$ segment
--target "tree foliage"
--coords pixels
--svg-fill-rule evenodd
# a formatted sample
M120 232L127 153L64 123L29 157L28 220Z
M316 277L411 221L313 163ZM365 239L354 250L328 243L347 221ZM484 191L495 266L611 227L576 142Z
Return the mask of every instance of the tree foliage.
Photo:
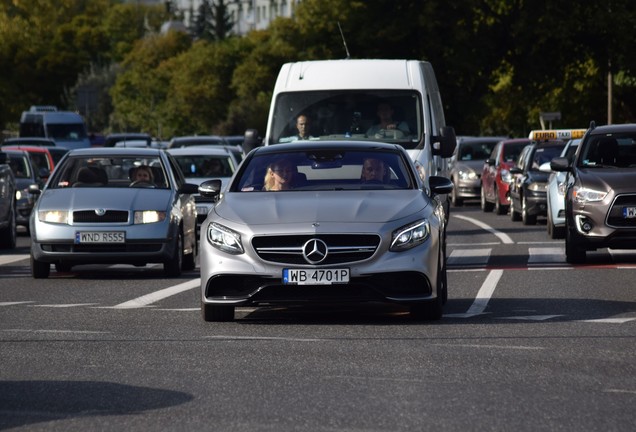
M574 2L567 0L458 0L453 2L436 0L304 0L296 5L293 19L277 18L266 30L254 31L243 37L220 37L229 16L220 8L229 2L220 0L203 2L209 6L199 34L211 34L194 42L184 33L157 34L156 30L169 14L165 7L147 7L110 0L11 0L0 4L0 97L13 103L0 105L0 121L4 123L19 118L19 112L34 103L58 103L81 84L98 82L102 89L112 85L110 92L101 92L104 110L112 109L107 120L101 121L107 130L143 130L166 138L178 134L205 133L241 133L248 127L264 129L276 75L282 63L299 60L353 58L410 58L430 61L434 66L442 93L448 123L460 134L506 134L522 136L539 125L540 112L561 111L562 118L557 127L584 127L593 119L602 124L607 118L607 79L613 79L613 123L633 121L636 108L636 59L631 52L636 40L636 11L630 0Z

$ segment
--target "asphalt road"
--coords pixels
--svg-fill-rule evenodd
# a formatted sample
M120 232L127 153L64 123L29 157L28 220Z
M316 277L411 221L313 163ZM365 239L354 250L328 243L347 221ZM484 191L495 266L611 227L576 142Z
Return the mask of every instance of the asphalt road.
M115 430L138 431L439 431L633 431L636 418L636 253L600 251L590 254L588 264L574 267L565 263L562 241L548 239L544 220L529 228L504 216L482 213L476 204L453 209L449 227L449 301L441 322L413 323L403 309L382 305L368 305L319 308L238 309L239 319L231 323L204 323L199 313L197 270L176 279L164 279L161 266L145 268L126 266L82 266L42 281L31 279L28 256L29 237L21 234L17 250L0 254L0 430L93 431Z

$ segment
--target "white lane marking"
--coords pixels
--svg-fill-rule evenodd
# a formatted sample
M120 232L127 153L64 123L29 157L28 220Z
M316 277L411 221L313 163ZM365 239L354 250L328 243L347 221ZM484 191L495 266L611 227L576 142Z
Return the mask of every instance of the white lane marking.
M28 333L48 333L81 334L107 334L112 332L106 331L89 331L67 330L60 330L48 329L50 330L42 329L2 329L0 331L5 332Z
M449 314L443 316L461 318L469 318L474 316L483 314L486 307L495 290L498 283L503 274L503 270L491 270L482 285L473 303L465 314Z
M484 249L459 249L453 250L447 260L447 264L450 266L466 266L470 265L475 266L485 266L488 262L492 249L488 248Z
M498 242L484 242L482 243L447 243L448 248L449 247L463 247L468 246L472 247L481 246L486 246L499 245L502 243Z
M0 265L3 265L23 260L31 258L30 257L30 255L26 254L22 254L24 255L10 255L0 256Z
M499 238L503 244L514 244L514 241L506 234L497 230L486 224L476 219L461 215L452 215L453 217L465 220L472 223L485 230L493 234Z
M545 263L564 263L564 256L565 252L563 247L529 247L528 250L529 253L528 264Z
M117 309L129 309L146 307L163 299L200 286L201 282L200 278L182 283L178 285L160 290L137 298L108 308Z
M543 347L519 346L510 346L492 345L470 344L454 344L448 345L438 344L434 344L434 345L447 348L452 347L478 348L495 349L505 349L528 350L541 350L546 349Z
M581 320L581 322L600 323L616 323L621 324L627 322L636 320L636 318L604 318L602 319Z
M506 319L517 320L538 321L542 321L554 318L564 316L562 315L533 315L529 316L520 316L502 317L498 317L495 319Z
M28 305L28 307L40 307L59 308L67 308L85 306L90 306L95 305L100 303L79 303L77 304L46 304Z
M13 302L0 302L0 306L6 306L19 305L23 304L34 303L34 301L17 301Z
M199 311L202 309L198 308L163 308L161 309L155 309L153 310L160 311Z
M617 389L606 389L602 391L608 393L619 393L632 394L636 394L636 390Z
M284 341L307 342L319 342L324 341L330 339L308 338L297 338L275 337L269 337L247 336L242 336L220 335L214 336L206 336L203 338L208 339L229 340L227 341L236 340L254 340L277 341Z

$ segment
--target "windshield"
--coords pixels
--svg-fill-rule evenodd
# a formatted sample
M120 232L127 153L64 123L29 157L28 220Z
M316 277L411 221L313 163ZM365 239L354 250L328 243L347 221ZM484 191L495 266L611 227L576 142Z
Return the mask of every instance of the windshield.
M395 152L349 151L327 149L325 150L297 151L254 156L241 171L242 175L235 180L230 190L236 192L320 190L398 189L412 189L418 186L400 153Z
M377 90L359 91L329 91L293 92L280 94L277 98L269 136L269 144L307 139L312 140L335 140L339 139L372 140L399 143L406 148L415 148L423 137L422 108L419 94L414 91Z
M70 157L56 171L56 175L50 185L51 188L81 187L130 187L167 189L168 185L164 169L160 159L151 157L136 157Z
M47 124L48 137L59 140L76 141L85 140L87 136L84 125L80 123L73 124L69 123L65 123L61 124Z
M585 146L581 149L580 165L590 167L596 166L609 167L636 167L636 133L628 133L624 134L619 134L592 136L582 144L580 144Z
M234 171L234 165L230 157L222 156L200 155L173 155L183 173L184 177L189 178L212 178L231 177Z

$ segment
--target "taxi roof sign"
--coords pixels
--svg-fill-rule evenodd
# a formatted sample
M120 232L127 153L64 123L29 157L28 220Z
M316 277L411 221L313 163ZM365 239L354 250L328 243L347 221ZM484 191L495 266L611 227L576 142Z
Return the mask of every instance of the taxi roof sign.
M551 140L558 139L562 140L582 138L587 130L585 129L554 129L552 130L534 130L530 132L528 138L535 140Z

